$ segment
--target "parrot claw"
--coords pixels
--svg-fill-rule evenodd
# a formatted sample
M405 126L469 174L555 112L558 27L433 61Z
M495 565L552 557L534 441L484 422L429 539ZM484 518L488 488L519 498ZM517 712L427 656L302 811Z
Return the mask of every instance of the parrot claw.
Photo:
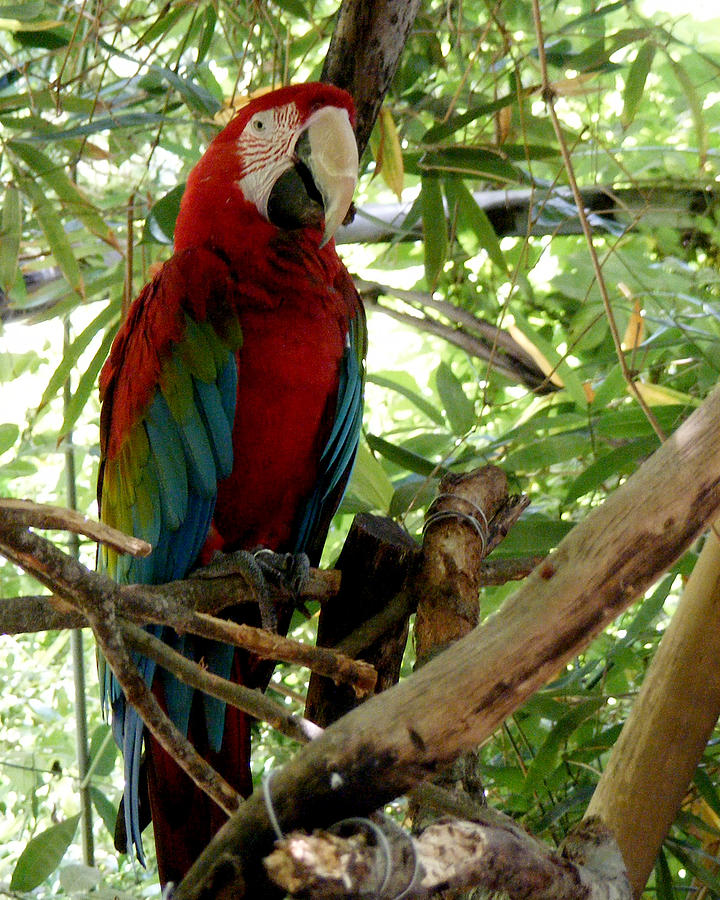
M265 548L260 548L254 551L239 550L228 553L217 552L209 564L193 573L194 577L220 577L226 575L241 573L255 594L260 614L261 625L264 629L274 633L278 633L278 623L276 601L270 596L269 585L276 586L287 591L295 602L309 579L310 563L306 554L278 553Z

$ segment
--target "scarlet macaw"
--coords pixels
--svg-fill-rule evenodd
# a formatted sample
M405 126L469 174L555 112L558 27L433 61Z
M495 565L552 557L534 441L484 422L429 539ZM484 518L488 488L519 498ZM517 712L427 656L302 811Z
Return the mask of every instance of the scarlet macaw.
M174 253L133 303L101 374L101 459L98 492L102 520L152 543L154 550L147 559L134 559L104 547L99 565L121 583L161 583L181 578L214 552L265 547L281 552L305 552L316 562L354 461L362 413L362 373L366 339L365 320L359 296L334 247L333 235L348 211L357 178L357 149L352 128L354 113L350 95L330 85L316 83L283 88L254 99L217 135L189 176L176 224ZM179 880L226 816L198 789L145 730L109 671L101 671L105 704L111 708L113 729L124 756L126 786L124 804L127 845L143 859L138 810L140 758L145 743L150 801L161 882ZM139 669L175 723L232 785L246 796L252 789L249 766L249 723L246 716L187 687L143 657ZM246 654L157 626L154 632L190 657L204 660L213 672L240 682L252 681L253 667Z

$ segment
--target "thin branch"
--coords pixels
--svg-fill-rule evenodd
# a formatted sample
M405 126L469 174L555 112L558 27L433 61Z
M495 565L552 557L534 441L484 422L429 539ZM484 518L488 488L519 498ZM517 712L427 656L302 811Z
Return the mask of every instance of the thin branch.
M61 507L35 503L29 500L0 498L0 523L44 529L58 529L85 536L97 542L101 542L122 553L127 553L136 557L147 557L152 551L152 546L145 541L128 535L101 522L89 518L73 510Z
M234 684L208 671L198 664L176 652L166 644L138 626L131 623L123 623L122 630L126 644L154 660L181 680L204 693L218 698L261 721L266 722L281 733L303 744L319 735L322 729L303 717L295 716L261 692L239 684Z
M544 42L544 36L539 5L539 0L532 0L532 9L538 48L538 56L542 80L542 92L559 146L579 218L612 336L617 356L625 381L659 439L664 442L667 438L656 417L643 398L627 365L602 269L594 244L592 230L584 206L583 198L576 179L571 158L556 111L554 100L555 96L549 77Z
M360 697L372 692L376 679L376 673L373 667L362 661L352 659L331 649L306 645L249 625L236 623L203 614L189 611L173 623L177 629L243 648L262 658L304 666L314 672L336 681L349 682Z

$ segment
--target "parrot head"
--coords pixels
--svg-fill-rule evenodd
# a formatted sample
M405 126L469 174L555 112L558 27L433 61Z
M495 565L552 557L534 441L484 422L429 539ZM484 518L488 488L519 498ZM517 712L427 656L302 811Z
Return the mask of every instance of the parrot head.
M358 154L353 128L354 110L352 99L345 91L328 84L310 83L282 88L262 95L250 101L216 137L189 176L176 226L175 247L180 249L203 242L220 243L239 228L252 226L258 239L263 227L286 230L309 228L318 231L320 248L329 242L348 212L357 180Z

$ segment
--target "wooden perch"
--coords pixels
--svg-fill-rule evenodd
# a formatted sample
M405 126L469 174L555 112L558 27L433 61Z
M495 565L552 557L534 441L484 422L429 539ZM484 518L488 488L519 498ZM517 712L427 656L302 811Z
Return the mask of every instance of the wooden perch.
M272 780L272 802L282 829L325 827L340 818L370 813L425 779L464 750L480 743L532 694L554 676L682 554L720 508L720 388L715 391L647 462L566 538L495 615L401 683L371 699L329 727L321 737L307 745ZM270 851L274 838L262 793L254 793L218 833L175 892L176 900L194 900L212 895L257 896L269 888L259 859ZM668 477L681 470L683 478Z
M402 894L404 900L426 900L441 893L477 887L516 900L630 900L631 894L621 855L609 829L598 819L584 821L567 839L564 851L553 851L515 825L510 819L490 810L476 822L447 817L427 827L417 837L406 836L409 850L400 881L388 876L387 855L379 844L371 845L364 831L348 838L322 830L309 835L298 832L290 833L263 862L272 881L290 894L325 900L356 897L376 897L380 900L389 900Z
M622 732L611 752L609 760L589 805L588 814L600 815L614 831L627 862L628 872L636 898L642 893L661 845L677 813L720 714L720 543L712 528L707 535L703 549L688 580L675 613L662 638Z

